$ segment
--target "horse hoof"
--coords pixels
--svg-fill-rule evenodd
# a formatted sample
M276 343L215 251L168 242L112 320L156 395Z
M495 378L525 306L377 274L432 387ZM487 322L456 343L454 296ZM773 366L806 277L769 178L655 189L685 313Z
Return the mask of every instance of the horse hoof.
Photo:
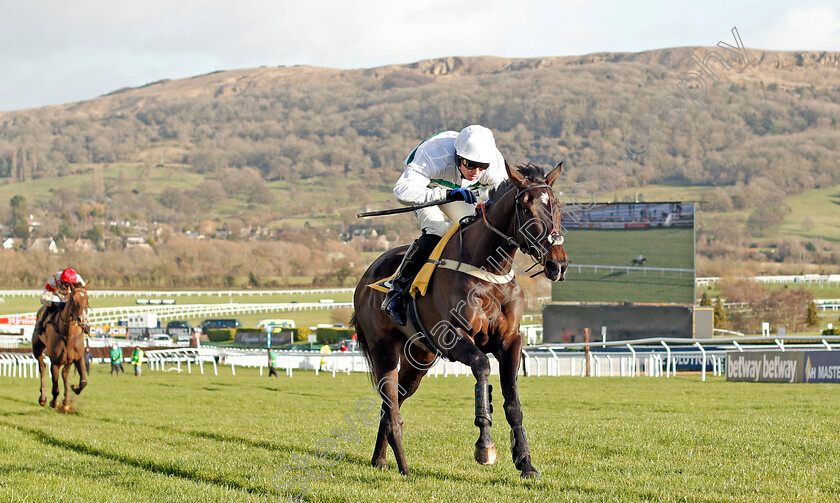
M51 408L55 408L56 406L56 402L55 400L51 400L49 404Z
M40 406L45 406L47 402L46 398L39 398L38 402Z
M65 412L69 411L70 409L70 405L69 403L67 404L63 404L61 408L62 411Z
M71 389L74 393L79 394L81 391L81 387L79 386L74 386L76 385L72 386L71 385Z
M537 471L532 469L533 470L527 470L522 472L521 474L521 478L524 479L541 479L540 475Z
M476 444L474 456L477 462L482 465L492 465L496 462L497 458L497 452L495 444L491 444L491 445L485 448L480 447Z

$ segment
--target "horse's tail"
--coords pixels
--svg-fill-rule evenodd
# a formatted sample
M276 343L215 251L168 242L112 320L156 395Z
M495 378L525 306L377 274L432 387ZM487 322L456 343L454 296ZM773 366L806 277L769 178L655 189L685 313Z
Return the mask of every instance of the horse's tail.
M365 336L357 319L356 314L354 310L349 322L350 326L354 327L356 331L357 341L356 341L359 349L363 356L367 364L369 371L369 376L372 382L375 386L374 369L373 362Z

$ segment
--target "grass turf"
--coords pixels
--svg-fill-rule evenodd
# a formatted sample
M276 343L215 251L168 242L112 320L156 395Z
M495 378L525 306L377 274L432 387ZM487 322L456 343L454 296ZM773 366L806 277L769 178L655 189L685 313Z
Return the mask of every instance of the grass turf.
M305 501L604 501L680 500L695 501L826 501L839 499L838 458L840 454L840 396L835 385L809 384L730 383L716 377L702 383L696 375L673 378L520 378L521 397L534 463L543 475L540 481L522 481L511 463L498 378L490 378L496 389L495 438L500 453L495 466L479 467L471 457L478 430L472 424L473 378L427 378L404 406L404 443L412 476L399 476L390 451L387 472L368 466L377 427L360 422L354 412L374 394L365 375L316 376L311 372L295 372L293 379L260 377L254 369L220 369L220 375L181 375L147 371L141 379L129 375L111 378L103 365L94 365L88 388L73 400L73 414L64 414L36 405L37 380L0 378L0 501L41 501L46 494L54 501L284 501L292 494L276 489L284 484L298 491L306 487ZM298 458L314 470L283 470ZM339 452L340 459L326 466L318 461Z

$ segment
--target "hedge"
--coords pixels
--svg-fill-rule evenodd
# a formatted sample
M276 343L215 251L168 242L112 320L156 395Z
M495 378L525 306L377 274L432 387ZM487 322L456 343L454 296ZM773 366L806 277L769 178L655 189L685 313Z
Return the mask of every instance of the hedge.
M311 329L307 327L296 327L298 328L284 329L285 330L292 330L294 333L294 340L298 342L308 342L308 336L311 335Z
M317 327L317 342L321 344L333 344L337 343L342 339L350 339L355 332L355 329L345 328L323 327Z
M209 329L206 334L209 341L214 342L225 342L233 340L236 329L230 328L224 328L222 329Z

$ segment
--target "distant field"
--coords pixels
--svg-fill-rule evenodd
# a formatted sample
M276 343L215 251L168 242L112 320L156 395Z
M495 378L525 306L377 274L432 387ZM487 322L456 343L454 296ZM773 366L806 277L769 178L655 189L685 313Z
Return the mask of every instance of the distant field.
M470 377L427 378L403 407L404 443L412 477L399 476L391 451L386 472L369 466L376 428L355 419L356 403L374 395L366 375L315 376L312 372L295 372L292 379L260 377L255 370L239 368L235 377L223 366L219 376L153 372L146 370L142 378L108 376L105 365L94 365L89 385L73 402L73 414L66 415L36 405L37 381L0 377L0 502L79 501L280 502L292 495L277 488L296 479L306 491L305 502L385 502L480 501L484 502L569 501L836 501L840 492L837 464L840 453L840 395L835 384L733 383L710 377L706 383L691 375L669 378L519 378L521 398L534 466L541 472L541 480L523 481L512 465L500 391L495 396L493 434L500 454L496 465L483 468L473 461L473 445L477 437L471 405L475 380ZM318 447L332 451L341 454L334 464L320 464ZM295 464L295 459L304 459L312 470L284 468ZM497 377L490 380L500 390Z
M268 295L260 296L243 294L239 295L179 296L163 296L158 298L173 298L177 304L222 304L231 302L236 303L264 303L317 302L321 299L331 298L336 302L347 302L352 300L352 292L344 293L308 293L292 295ZM313 326L319 323L332 323L331 316L331 309L308 311L295 311L224 316L240 319L244 326L255 326L261 319L275 318L292 319L300 326ZM0 305L0 315L36 311L40 305L37 297L6 297ZM148 298L141 295L125 297L91 297L91 309L106 307L133 306L136 298ZM203 319L187 319L197 325Z
M784 216L784 222L778 230L771 232L767 232L764 238L773 239L788 236L794 236L806 239L824 239L834 242L840 242L840 226L836 217L840 211L840 185L831 187L811 190L804 193L784 199L783 202L792 210ZM710 220L726 219L735 221L744 226L751 212L750 210L724 213L704 213L704 217Z
M583 269L579 272L573 264L628 266L641 252L647 259L645 267L693 269L694 234L692 229L652 229L648 230L571 230L567 233L565 246L572 264L568 273L566 281L552 284L552 301L605 302L661 302L692 303L694 297L693 274L687 273L644 271L602 270Z

